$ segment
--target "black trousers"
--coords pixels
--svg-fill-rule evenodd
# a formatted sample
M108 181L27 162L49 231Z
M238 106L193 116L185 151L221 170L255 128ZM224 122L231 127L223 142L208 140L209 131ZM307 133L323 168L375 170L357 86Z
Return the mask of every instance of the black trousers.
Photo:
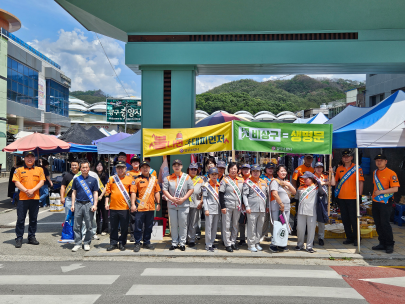
M37 219L39 208L39 200L19 200L17 204L17 219L15 231L16 233L16 239L23 238L25 223L26 216L28 210L29 214L29 222L28 235L28 239L34 237L37 229Z
M97 225L97 234L101 234L103 232L108 232L108 224L109 220L108 215L108 210L105 209L105 197L103 197L102 200L99 201L97 205L96 221Z
M117 243L122 243L120 244L126 246L128 232L129 214L129 210L110 210L110 221L111 227L110 240L110 244L113 245L117 245ZM121 231L121 235L122 236L118 237L118 232L120 226Z
M338 199L339 203L341 214L343 224L346 235L346 238L350 240L357 240L357 218L356 199Z
M380 244L386 247L389 246L394 246L395 241L394 243L392 228L390 224L390 217L392 210L393 201L391 198L387 204L376 202L372 202L372 213L376 227L376 231L377 231Z

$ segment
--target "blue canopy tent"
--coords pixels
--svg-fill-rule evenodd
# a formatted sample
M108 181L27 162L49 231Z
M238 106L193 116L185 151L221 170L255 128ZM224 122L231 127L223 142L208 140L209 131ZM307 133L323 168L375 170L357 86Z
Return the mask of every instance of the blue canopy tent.
M103 142L99 142L96 146L99 154L117 154L120 152L124 152L127 154L141 154L141 140L142 140L140 130L138 132L128 137L116 142L109 143Z
M91 152L98 153L97 146L93 145L82 145L71 143L71 147L70 148L67 152L73 152L80 153L87 152Z
M311 124L323 124L327 122L328 120L328 118L322 113L318 113L318 114L312 117L308 118L298 118L298 119L294 121L294 123Z
M370 108L362 115L356 119L333 132L333 148L355 148L356 176L357 212L358 218L357 220L358 234L357 238L358 242L358 252L360 252L360 225L359 218L360 214L359 199L358 148L376 148L399 147L405 147L405 134L404 130L405 112L405 93L401 90L396 92L378 104Z

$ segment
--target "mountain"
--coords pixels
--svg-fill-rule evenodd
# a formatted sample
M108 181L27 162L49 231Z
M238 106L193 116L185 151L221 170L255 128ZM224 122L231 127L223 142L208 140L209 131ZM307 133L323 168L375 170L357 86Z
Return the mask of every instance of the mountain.
M196 96L197 109L211 113L217 110L224 110L231 113L241 110L246 110L253 114L264 110L269 111L275 114L286 110L295 112L301 110L312 108L318 108L322 103L326 103L340 99L345 98L345 91L356 88L363 87L365 83L350 80L321 78L314 79L306 75L297 75L291 79L285 80L273 80L262 82L258 82L251 79L244 79L223 84L206 92Z
M98 89L100 90L77 91L73 91L69 93L71 97L72 96L91 104L99 102L105 102L107 97L112 97L107 94L105 94L102 90Z

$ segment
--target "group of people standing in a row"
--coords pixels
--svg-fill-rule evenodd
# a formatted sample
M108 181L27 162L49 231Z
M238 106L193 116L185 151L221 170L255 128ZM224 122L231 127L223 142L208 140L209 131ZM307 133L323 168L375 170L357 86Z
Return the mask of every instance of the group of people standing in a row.
M108 211L110 226L110 245L107 250L125 250L129 223L135 245L133 251L137 252L142 248L155 249L150 242L155 210L159 212L161 195L167 203L172 241L170 250L179 249L184 252L186 244L190 247L195 246L197 230L203 209L205 217L205 244L207 251L214 252L218 224L221 223L221 237L228 253L236 250L247 241L249 250L255 252L263 250L260 243L270 230L270 223L276 221L282 212L289 221L291 199L296 198L297 223L295 227L298 239L295 250L303 250L307 233L306 250L311 253L315 252L313 246L317 221L319 245L323 245L325 224L328 220L327 186L336 186L335 194L338 198L343 223L347 238L343 243L357 245L356 192L355 165L350 151L346 150L342 152L342 163L333 175L333 169L329 168L332 177L329 182L322 163L318 162L312 167L313 155L305 155L304 164L295 169L290 183L286 166L282 165L267 164L262 175L260 165L229 163L211 158L207 162L207 175L201 176L201 166L193 162L184 173L182 162L177 159L172 162L173 174L165 177L161 189L155 172L147 161L142 161L137 157L131 158L131 166L126 163L126 153L120 153L112 174L109 178L101 162L96 165L96 172L91 172L88 160L71 162L71 170L62 181L61 193L67 214L74 211L75 252L82 247L86 250L90 250L91 239L95 237L97 228L103 235L108 227L96 223L108 223ZM35 237L39 200L39 190L43 185L45 178L43 169L34 165L35 157L34 152L25 152L25 165L16 169L12 180L20 191L20 201L17 206L16 247L21 248L27 209L30 215L28 243L39 245ZM374 250L384 250L392 254L394 243L389 218L393 200L393 193L398 191L399 183L395 172L386 168L387 158L380 154L375 158L377 169L374 173L373 214L380 243ZM288 247L278 247L272 241L269 250L273 252L287 251ZM359 193L362 194L364 177L361 169L359 169L360 182ZM240 243L236 243L239 232ZM94 216L98 209L99 216Z

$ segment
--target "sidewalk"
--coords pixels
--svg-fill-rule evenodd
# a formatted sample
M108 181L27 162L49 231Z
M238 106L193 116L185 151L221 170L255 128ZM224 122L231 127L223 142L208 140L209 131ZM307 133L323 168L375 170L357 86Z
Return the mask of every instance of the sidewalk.
M138 253L133 252L134 243L127 243L126 251L115 250L110 252L106 251L109 241L108 235L102 238L102 242L84 255L84 257L102 257L133 256L174 257L178 256L185 257L221 257L228 258L233 257L274 258L295 258L318 259L362 259L366 260L385 259L396 259L405 260L405 226L392 225L396 244L395 245L393 254L387 254L383 251L373 251L371 247L378 244L377 236L371 239L363 239L361 243L361 254L356 254L356 248L352 244L348 245L342 245L343 239L325 239L325 246L319 246L316 237L314 247L316 253L311 254L304 251L295 251L296 241L296 236L289 236L289 252L277 253L271 253L268 249L270 244L269 239L260 243L264 251L254 253L250 252L246 246L240 246L240 250L229 253L218 239L215 245L219 248L212 253L205 250L204 239L204 234L193 249L186 246L184 253L178 249L171 251L168 250L171 245L171 238L166 235L162 241L152 241L157 248L153 251L145 249L141 249Z

